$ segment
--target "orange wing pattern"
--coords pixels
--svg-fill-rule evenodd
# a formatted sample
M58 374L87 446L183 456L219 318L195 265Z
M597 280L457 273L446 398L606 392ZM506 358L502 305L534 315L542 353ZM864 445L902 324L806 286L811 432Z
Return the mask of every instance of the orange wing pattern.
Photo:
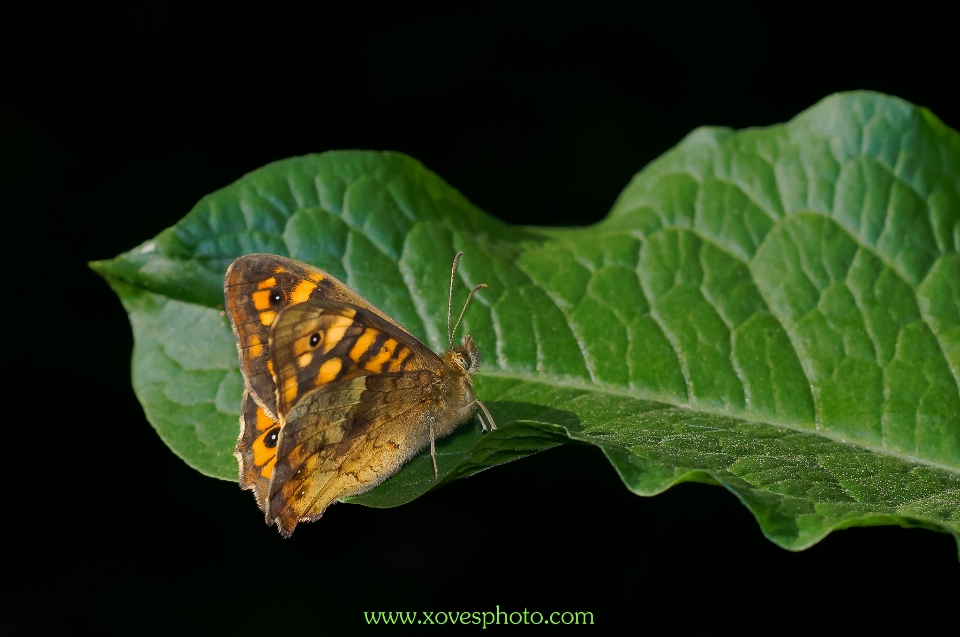
M312 299L327 299L356 305L369 311L395 326L399 325L341 282L324 271L293 260L273 255L254 254L238 258L230 265L225 278L225 293L226 309L238 341L240 365L248 390L271 418L277 419L274 387L267 344L270 328L279 312L286 307Z
M325 300L295 305L285 310L271 332L269 343L274 370L273 379L277 395L275 403L282 420L298 400L308 393L332 382L364 375L425 369L441 373L444 367L440 358L409 334L371 313L353 305Z
M238 460L240 468L240 486L245 489L252 489L259 507L265 511L270 482L276 462L277 446L279 441L280 423L270 418L249 392L245 392L243 400L241 420L242 426L241 434L234 454Z

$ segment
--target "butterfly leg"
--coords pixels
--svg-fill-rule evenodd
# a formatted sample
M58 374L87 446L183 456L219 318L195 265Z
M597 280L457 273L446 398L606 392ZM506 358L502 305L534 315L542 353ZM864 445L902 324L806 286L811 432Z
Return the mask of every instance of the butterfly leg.
M477 413L476 415L481 424L482 428L482 431L486 432L488 429L486 422L483 417L480 413Z
M435 477L435 483L438 482L438 478L439 476L435 448L435 430L434 426L435 420L431 415L429 418L430 426L430 447Z
M493 419L485 405L479 400L475 400L476 403L481 409L485 415L487 420L490 424L490 429L493 430L497 429L496 425ZM482 417L480 419L483 431L487 431L487 427Z

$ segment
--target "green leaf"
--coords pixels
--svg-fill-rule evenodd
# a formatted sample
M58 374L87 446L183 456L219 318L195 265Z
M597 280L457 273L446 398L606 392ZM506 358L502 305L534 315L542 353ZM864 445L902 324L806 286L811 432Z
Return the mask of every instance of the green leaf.
M454 307L459 307L472 284L488 282L463 321L486 357L476 386L501 428L484 436L475 422L437 444L443 483L571 440L599 446L633 492L648 496L688 480L724 485L754 513L767 537L786 549L804 549L839 527L879 524L919 525L960 535L960 135L924 109L875 93L833 95L784 125L740 131L701 127L642 171L624 190L607 219L591 228L512 228L484 214L415 160L396 153L334 152L285 160L264 167L205 198L178 224L117 259L90 264L114 287L130 315L135 337L132 381L148 418L171 449L204 474L232 480L242 383L232 334L222 311L222 277L231 259L249 252L272 252L308 262L333 273L438 351L445 346L447 276L455 251L464 250ZM411 500L434 486L429 454L421 454L387 483L352 501L389 507Z

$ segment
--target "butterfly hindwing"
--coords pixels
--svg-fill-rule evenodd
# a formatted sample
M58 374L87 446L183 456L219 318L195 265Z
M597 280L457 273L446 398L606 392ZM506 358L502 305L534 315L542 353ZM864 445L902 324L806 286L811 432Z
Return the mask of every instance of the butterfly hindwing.
M288 414L279 447L270 494L268 520L275 520L282 534L289 537L298 522L317 519L337 499L365 492L395 473L408 460L429 443L430 428L424 421L429 400L425 395L438 378L433 372L421 370L368 375L337 381L304 397Z

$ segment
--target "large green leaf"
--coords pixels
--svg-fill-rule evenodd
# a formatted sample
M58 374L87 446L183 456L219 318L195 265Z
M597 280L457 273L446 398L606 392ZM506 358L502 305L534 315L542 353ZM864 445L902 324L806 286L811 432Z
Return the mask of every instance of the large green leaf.
M113 286L129 312L134 331L133 381L147 416L165 442L190 465L213 477L236 479L234 447L242 387L232 333L222 312L222 278L229 261L244 253L267 252L291 256L329 270L437 350L444 348L447 279L454 252L464 250L456 308L474 283L488 282L464 321L486 358L476 386L501 428L483 436L478 423L463 428L437 445L443 483L569 440L600 446L631 491L649 496L688 479L724 485L751 508L767 537L787 549L804 549L835 528L874 524L920 525L960 534L960 136L922 108L880 94L856 93L831 96L785 125L741 131L701 127L634 177L602 224L572 229L513 228L486 215L417 161L397 153L335 152L277 161L206 197L178 224L117 259L91 264ZM353 501L388 507L408 501L434 486L429 456L423 453L388 482Z

